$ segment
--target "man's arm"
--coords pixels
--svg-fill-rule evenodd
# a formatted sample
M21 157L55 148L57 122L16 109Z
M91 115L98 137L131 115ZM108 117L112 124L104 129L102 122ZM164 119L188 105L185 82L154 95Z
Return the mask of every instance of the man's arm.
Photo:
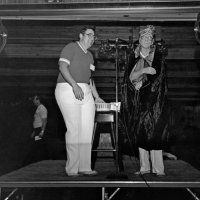
M91 79L90 80L90 87L94 98L96 103L104 103L104 100L100 98L95 85L94 81Z
M66 62L60 61L59 64L59 69L62 75L67 82L72 86L74 94L76 98L76 99L81 100L84 98L84 94L80 86L79 86L71 75L69 71L69 64Z
M47 118L42 118L42 124L41 131L39 135L40 138L41 136L41 139L44 135L45 129L46 131Z

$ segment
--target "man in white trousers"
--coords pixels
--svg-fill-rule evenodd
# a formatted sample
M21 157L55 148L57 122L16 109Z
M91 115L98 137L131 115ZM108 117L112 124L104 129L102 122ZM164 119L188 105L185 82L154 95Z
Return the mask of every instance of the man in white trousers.
M64 47L60 55L59 64L59 73L56 86L55 93L56 100L63 116L67 130L65 137L66 145L67 156L67 160L65 169L68 176L92 175L96 175L98 173L91 169L91 159L92 137L94 124L95 112L95 102L104 102L99 96L95 86L94 82L91 78L91 71L94 71L95 69L93 57L91 53L88 49L92 46L95 40L95 34L93 28L89 27L84 27L79 34L79 41L70 43Z

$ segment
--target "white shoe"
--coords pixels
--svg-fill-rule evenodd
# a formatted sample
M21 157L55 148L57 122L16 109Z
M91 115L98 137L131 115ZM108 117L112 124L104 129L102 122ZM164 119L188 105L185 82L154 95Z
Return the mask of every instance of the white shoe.
M77 173L76 173L67 173L67 176L72 177L77 177L81 175Z
M93 170L91 171L80 171L79 174L89 176L95 176L99 173L98 172Z
M164 171L163 173L156 173L157 176L165 176L165 175Z
M138 175L149 174L150 173L149 169L148 171L138 171L133 174Z

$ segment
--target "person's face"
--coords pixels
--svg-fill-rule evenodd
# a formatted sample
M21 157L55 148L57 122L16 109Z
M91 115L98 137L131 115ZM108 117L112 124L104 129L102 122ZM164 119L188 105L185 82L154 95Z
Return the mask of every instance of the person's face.
M86 49L90 48L93 44L95 40L95 36L96 38L94 31L91 29L87 29L84 34L80 34L80 39L82 43L84 43Z
M33 103L36 107L37 106L39 105L39 101L37 97L34 97L33 99Z
M139 40L140 44L143 48L148 48L153 44L154 40L151 35L147 35L149 34L141 36Z

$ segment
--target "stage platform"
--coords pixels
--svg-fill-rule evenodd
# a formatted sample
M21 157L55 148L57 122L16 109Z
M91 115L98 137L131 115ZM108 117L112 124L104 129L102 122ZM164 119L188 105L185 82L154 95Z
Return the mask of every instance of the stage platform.
M92 177L83 176L77 177L67 177L64 170L65 166L65 160L46 160L36 163L31 164L22 168L1 176L0 179L0 188L18 188L29 187L33 188L44 187L102 187L100 188L109 187L148 187L171 188L200 188L200 171L196 169L189 164L181 160L164 160L166 176L157 176L150 174L146 174L141 177L134 174L135 170L136 172L139 166L138 159L129 159L129 157L124 160L124 170L123 174L115 174L115 166L113 160L101 160L97 161L95 169L100 173L96 176ZM128 178L124 180L124 173Z

